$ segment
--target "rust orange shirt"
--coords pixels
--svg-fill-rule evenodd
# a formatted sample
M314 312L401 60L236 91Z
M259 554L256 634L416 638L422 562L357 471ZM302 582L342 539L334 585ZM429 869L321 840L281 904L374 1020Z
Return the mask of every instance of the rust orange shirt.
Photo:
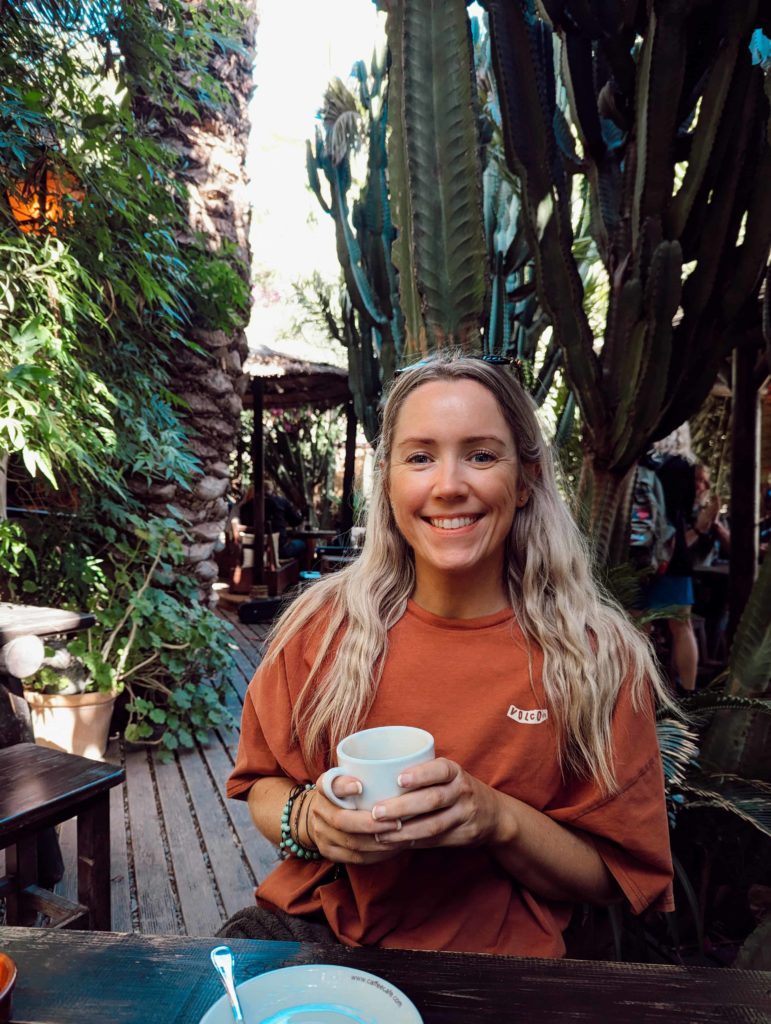
M662 771L652 710L635 712L623 687L613 717L614 753L619 792L608 797L592 781L562 778L557 758L555 737L541 685L542 655L532 644L532 684L528 667L527 646L511 610L472 620L444 619L410 602L403 618L391 629L385 669L371 710L361 728L398 724L422 727L434 735L437 755L450 757L478 779L589 835L636 913L651 905L670 908L672 870ZM348 865L341 871L325 860L312 862L291 858L280 863L256 889L258 902L298 915L322 910L334 933L346 944L539 956L564 955L563 933L573 906L543 899L522 888L483 846L409 851L379 865ZM315 781L327 764L306 764L298 747L290 743L290 714L318 648L319 631L311 623L288 644L272 667L259 669L249 687L243 710L241 739L236 764L227 784L228 796L245 798L256 778L283 775L299 782Z

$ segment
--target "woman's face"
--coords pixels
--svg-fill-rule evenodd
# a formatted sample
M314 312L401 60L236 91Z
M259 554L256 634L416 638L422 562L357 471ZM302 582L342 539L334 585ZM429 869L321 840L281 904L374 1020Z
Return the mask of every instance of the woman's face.
M520 481L516 448L512 434L494 396L484 386L473 380L433 381L419 386L406 398L396 420L388 472L390 500L398 528L414 552L417 577L423 574L490 574L490 578L500 579L506 543L518 505L525 504L529 491Z

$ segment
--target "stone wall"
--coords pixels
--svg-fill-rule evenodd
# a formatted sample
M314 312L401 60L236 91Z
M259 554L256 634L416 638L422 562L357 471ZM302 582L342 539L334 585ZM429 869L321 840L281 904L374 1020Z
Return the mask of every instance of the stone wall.
M188 570L198 582L201 602L214 603L212 584L218 578L214 551L226 522L230 456L235 447L244 393L249 382L241 369L248 353L245 331L208 330L194 324L187 333L208 355L208 359L181 345L175 356L173 391L188 403L189 411L184 418L192 434L191 449L203 466L191 493L171 483L136 484L134 490L142 495L149 512L166 516L168 503L180 510L191 522L191 537L187 546ZM250 207L245 161L249 131L248 103L253 89L252 75L257 23L252 3L244 6L243 53L214 53L210 66L227 87L233 102L215 118L206 113L201 121L180 118L173 123L163 142L180 154L179 175L187 187L189 232L179 235L179 242L190 244L203 233L212 252L219 252L225 239L236 246L246 282L250 277L249 229Z

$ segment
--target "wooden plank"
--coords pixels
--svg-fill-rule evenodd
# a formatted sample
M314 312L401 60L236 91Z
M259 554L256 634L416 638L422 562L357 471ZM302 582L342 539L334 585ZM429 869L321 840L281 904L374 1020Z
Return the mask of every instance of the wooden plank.
M180 756L180 766L188 788L207 853L209 862L216 881L226 918L254 902L255 875L243 852L208 770L207 763L197 754L191 752Z
M363 970L383 980L377 987L387 1000L377 1018L384 1023L397 1016L393 1006L404 1006L393 990L398 989L413 1002L424 1024L493 1024L520 1020L538 1024L572 1021L584 1024L671 1024L672 1020L696 1024L723 1024L727 1021L765 1023L771 1016L771 995L768 972L742 970L611 963L391 949L241 940L230 940L240 980L284 967L311 963L340 964L352 971L348 985L364 983ZM98 1021L125 1024L147 1021L194 1024L223 993L209 960L210 940L167 937L118 936L88 932L51 932L43 929L1 928L0 944L21 967L14 995L14 1020L37 1024L80 1024Z
M130 932L134 930L131 912L131 879L128 853L124 787L116 787L110 791L110 841L111 861L110 865L112 930L116 932ZM123 760L122 751L118 742L114 741L109 744L105 759L111 763L122 764Z
M55 893L72 902L77 902L77 834L76 821L74 817L57 826L57 833L65 869L63 878L55 887Z
M193 819L177 761L162 764L155 761L155 780L163 812L166 833L186 935L214 935L223 921L224 917L215 897L212 877L205 861L200 838ZM186 768L186 775L202 777L210 790L208 773L197 751L191 751L182 755ZM208 831L211 826L208 818L199 814L198 819Z
M140 931L146 934L178 934L182 932L181 913L170 879L170 866L167 861L155 799L155 788L146 750L127 751L125 760L131 842L137 893L137 907Z
M247 862L253 879L260 881L278 864L277 850L257 829L252 820L245 801L228 799L225 790L226 782L232 767L231 761L222 745L217 743L213 743L206 747L202 748L221 806L225 809L233 832Z

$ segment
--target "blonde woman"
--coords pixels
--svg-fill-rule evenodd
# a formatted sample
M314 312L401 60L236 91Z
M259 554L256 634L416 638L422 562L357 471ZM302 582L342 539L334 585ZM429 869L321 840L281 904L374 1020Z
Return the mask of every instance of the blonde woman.
M290 832L295 849L256 889L257 907L235 916L221 934L234 936L329 939L354 944L560 957L565 950L562 934L576 902L604 904L626 899L634 910L670 906L672 873L660 758L654 728L654 701L662 688L646 641L595 586L583 541L556 488L553 467L530 401L507 367L477 358L441 354L399 374L386 402L363 553L352 566L312 585L275 626L267 656L248 689L236 766L228 782L228 795L247 799L256 827L276 844ZM406 792L367 811L341 810L314 787L340 739L358 729L393 724L423 727L435 736L437 758L400 777ZM343 776L333 783L338 796L360 792L357 779Z

